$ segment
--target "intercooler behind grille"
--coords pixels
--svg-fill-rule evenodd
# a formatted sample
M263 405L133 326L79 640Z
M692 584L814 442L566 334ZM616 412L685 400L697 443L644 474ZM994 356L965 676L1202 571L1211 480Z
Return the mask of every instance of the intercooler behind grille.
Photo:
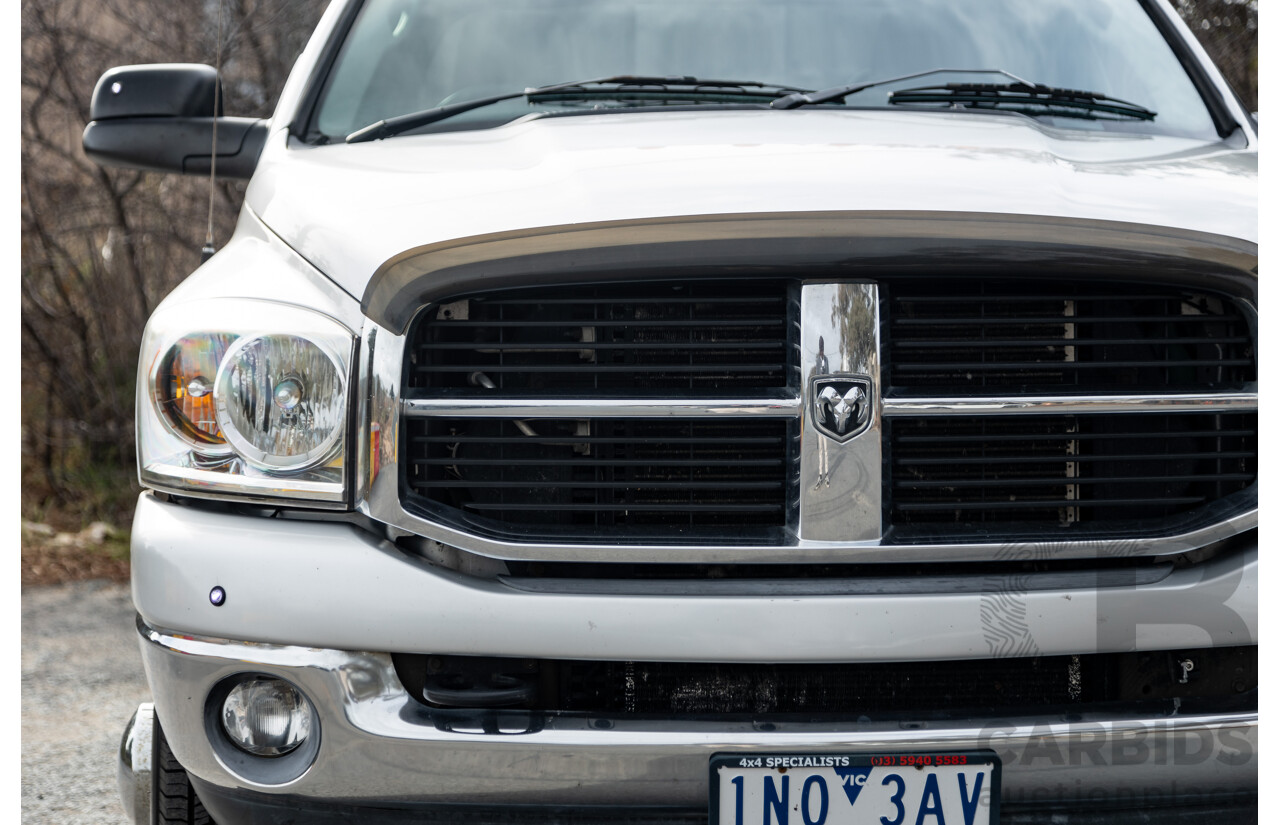
M1229 299L1193 290L1090 282L967 280L932 280L894 282L889 288L885 386L898 395L923 394L985 395L1030 392L1078 393L1099 392L1188 392L1238 389L1257 379L1251 331L1241 308Z

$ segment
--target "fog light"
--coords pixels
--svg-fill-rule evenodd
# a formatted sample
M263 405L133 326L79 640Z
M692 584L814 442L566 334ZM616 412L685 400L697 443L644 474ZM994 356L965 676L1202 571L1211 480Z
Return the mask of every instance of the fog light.
M294 686L283 680L262 676L246 679L232 689L223 703L222 716L223 727L232 743L249 753L260 756L279 756L294 750L309 736L311 727L311 710L308 702Z

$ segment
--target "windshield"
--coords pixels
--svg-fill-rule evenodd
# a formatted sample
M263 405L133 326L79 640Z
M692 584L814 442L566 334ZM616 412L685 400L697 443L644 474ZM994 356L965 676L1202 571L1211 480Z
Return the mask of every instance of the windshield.
M754 81L812 91L942 68L997 69L1047 86L1090 91L1129 101L1157 113L1155 119L1126 121L1063 117L1049 109L1039 118L1063 128L1169 134L1214 139L1216 132L1206 107L1180 63L1137 0L366 0L341 49L311 128L334 140L380 120L450 104L568 81L619 75L678 76ZM474 109L415 131L490 127L531 113L595 111L602 107L673 105L664 99L608 101L595 94L578 99L515 98ZM892 90L956 82L998 82L992 75L944 73L875 87L821 107L890 107ZM682 99L680 105L743 107L709 95L706 101ZM933 103L935 109L959 104Z

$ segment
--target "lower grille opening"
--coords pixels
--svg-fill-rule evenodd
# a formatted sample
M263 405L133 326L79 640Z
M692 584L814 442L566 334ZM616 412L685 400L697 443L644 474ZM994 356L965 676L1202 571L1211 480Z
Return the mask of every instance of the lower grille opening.
M522 707L532 710L624 716L700 717L798 715L838 715L845 718L931 713L941 710L1058 712L1117 702L1158 702L1223 707L1256 702L1257 646L1190 650L897 663L811 664L592 662L393 654L397 673L410 694L427 706L481 708L498 685L508 688L501 701L488 707ZM439 690L441 684L474 685L475 701ZM454 705L428 701L453 696Z

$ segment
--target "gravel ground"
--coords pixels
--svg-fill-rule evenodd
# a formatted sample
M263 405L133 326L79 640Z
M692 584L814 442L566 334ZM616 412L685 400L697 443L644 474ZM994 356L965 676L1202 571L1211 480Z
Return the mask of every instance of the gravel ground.
M22 593L22 771L21 788L22 822L56 825L128 825L117 791L115 768L122 729L139 702L149 700L134 624L134 613L127 584L96 580L24 589Z

